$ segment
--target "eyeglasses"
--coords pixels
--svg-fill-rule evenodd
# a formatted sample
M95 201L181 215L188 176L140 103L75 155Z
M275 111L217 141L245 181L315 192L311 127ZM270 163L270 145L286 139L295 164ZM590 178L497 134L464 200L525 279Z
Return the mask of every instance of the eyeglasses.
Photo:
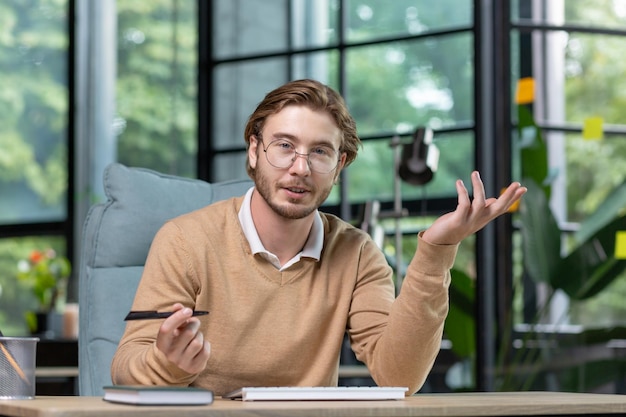
M336 150L329 146L325 145L314 146L309 153L301 153L297 152L294 145L287 140L279 139L272 141L266 148L262 138L261 140L267 161L275 168L283 169L291 167L295 161L297 157L306 157L310 169L316 173L327 174L334 170L338 166L339 158Z

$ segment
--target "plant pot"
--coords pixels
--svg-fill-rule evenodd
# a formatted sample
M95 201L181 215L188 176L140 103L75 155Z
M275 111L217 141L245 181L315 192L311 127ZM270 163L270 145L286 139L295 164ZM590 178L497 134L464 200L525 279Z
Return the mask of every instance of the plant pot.
M36 322L36 327L31 333L42 338L51 339L62 337L63 329L63 317L61 313L57 312L35 312Z

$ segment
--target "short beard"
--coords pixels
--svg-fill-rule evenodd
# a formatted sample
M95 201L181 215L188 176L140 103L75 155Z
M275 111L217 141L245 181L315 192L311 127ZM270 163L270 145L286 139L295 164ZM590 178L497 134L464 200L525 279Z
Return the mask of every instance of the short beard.
M273 184L270 184L266 177L261 174L257 171L255 176L256 182L256 189L260 195L275 213L287 219L295 220L305 218L318 209L318 208L328 197L332 189L332 184L319 195L312 205L306 206L290 205L286 207L275 203L272 197L273 195ZM312 192L314 192L318 189L313 189Z

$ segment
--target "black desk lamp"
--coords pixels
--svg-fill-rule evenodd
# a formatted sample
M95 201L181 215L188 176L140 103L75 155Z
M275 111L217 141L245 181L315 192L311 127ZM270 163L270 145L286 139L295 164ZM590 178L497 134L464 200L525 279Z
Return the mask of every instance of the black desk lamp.
M439 149L432 143L433 133L431 129L423 127L418 127L413 135L413 141L403 145L401 159L398 169L398 173L401 179L412 185L423 185L432 180L433 176L437 169L439 158Z
M432 143L433 133L430 128L418 127L413 134L413 142L402 145L400 152L400 138L396 136L392 138L391 145L394 150L395 171L394 176L394 209L393 216L395 220L395 239L396 293L399 293L402 282L402 233L400 221L407 213L402 207L401 188L401 180L417 187L429 183L433 178L434 174L437 170L440 152L438 148Z

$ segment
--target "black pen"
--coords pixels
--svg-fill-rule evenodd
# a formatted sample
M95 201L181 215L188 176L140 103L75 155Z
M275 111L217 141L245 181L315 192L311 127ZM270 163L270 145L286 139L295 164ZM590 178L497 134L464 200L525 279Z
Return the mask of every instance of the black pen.
M174 312L159 312L155 310L146 310L144 311L130 311L124 320L126 321L133 320L137 320L158 319L170 317ZM209 311L203 311L197 310L192 312L192 316L200 316L209 314Z

